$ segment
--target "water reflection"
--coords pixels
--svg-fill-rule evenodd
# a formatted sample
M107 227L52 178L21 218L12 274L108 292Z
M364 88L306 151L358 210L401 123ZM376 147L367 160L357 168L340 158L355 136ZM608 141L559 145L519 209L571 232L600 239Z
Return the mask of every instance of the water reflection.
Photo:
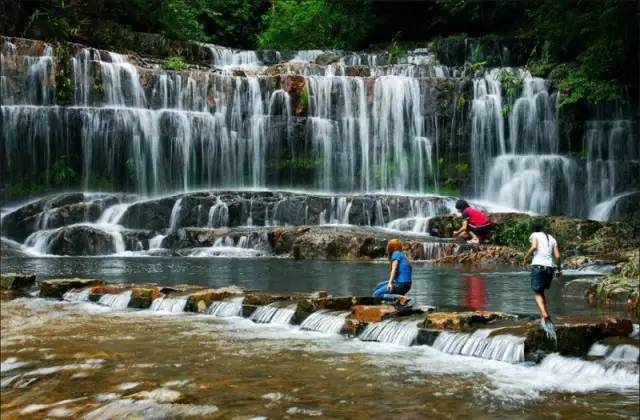
M472 310L484 310L487 302L486 289L486 280L484 276L473 275L464 277L465 289L465 305Z

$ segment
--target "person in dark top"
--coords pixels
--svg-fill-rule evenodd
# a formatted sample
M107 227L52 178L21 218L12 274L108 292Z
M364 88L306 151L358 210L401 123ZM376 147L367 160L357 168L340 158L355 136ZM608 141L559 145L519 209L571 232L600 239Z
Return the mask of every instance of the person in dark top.
M409 299L406 296L411 287L412 277L412 268L408 260L402 251L403 247L399 239L393 239L388 242L387 251L391 264L391 269L388 281L379 282L376 286L373 295L374 298L393 301L403 305L407 303Z
M490 233L491 225L488 217L481 211L470 206L465 200L461 199L456 202L456 209L462 214L463 220L463 224L461 228L453 232L453 237L462 239L471 238L467 243L472 244L480 244L480 238L484 238Z

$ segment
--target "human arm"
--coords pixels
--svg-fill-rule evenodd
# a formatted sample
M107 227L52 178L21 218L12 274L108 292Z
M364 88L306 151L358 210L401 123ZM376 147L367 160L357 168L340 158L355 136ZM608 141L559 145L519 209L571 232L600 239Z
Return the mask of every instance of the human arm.
M390 291L394 290L393 289L393 280L395 279L399 263L399 261L397 260L393 260L391 265L391 269L390 276L388 281L387 288Z
M561 260L561 256L557 243L555 243L553 249L553 254L555 258L556 262L557 270L558 273L561 273L562 269Z
M523 265L526 265L528 260L530 256L537 248L537 239L535 236L531 238L531 245L530 247L526 253L523 260Z
M468 229L468 223L467 219L464 219L461 228L453 232L453 236L456 236L463 232L467 231Z

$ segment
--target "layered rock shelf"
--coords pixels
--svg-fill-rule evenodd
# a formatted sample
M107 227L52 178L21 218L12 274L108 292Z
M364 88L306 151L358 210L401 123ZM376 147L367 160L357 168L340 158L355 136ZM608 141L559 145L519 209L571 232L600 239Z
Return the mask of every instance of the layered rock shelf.
M556 324L557 341L549 337L540 327L538 321L529 316L499 312L483 311L460 312L450 311L435 312L433 307L396 306L363 296L332 296L325 292L305 293L277 293L247 290L235 286L213 289L187 285L163 287L152 284L115 284L96 279L49 279L41 281L35 286L31 275L2 274L2 290L21 290L29 295L37 295L43 298L93 302L119 310L145 310L178 313L202 313L222 318L232 316L249 318L257 323L273 323L299 325L303 329L340 334L366 341L379 341L409 345L429 345L450 353L468 355L512 362L537 361L550 351L575 356L585 356L595 342L611 337L628 337L634 329L630 320L611 318L558 317ZM467 352L463 345L468 342L487 350Z

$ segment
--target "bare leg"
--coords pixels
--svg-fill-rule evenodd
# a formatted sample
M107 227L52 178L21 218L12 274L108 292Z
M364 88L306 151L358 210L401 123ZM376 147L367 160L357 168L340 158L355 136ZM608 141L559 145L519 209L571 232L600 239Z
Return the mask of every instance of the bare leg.
M540 311L543 320L547 320L549 317L547 310L546 299L543 293L535 292L534 297Z

